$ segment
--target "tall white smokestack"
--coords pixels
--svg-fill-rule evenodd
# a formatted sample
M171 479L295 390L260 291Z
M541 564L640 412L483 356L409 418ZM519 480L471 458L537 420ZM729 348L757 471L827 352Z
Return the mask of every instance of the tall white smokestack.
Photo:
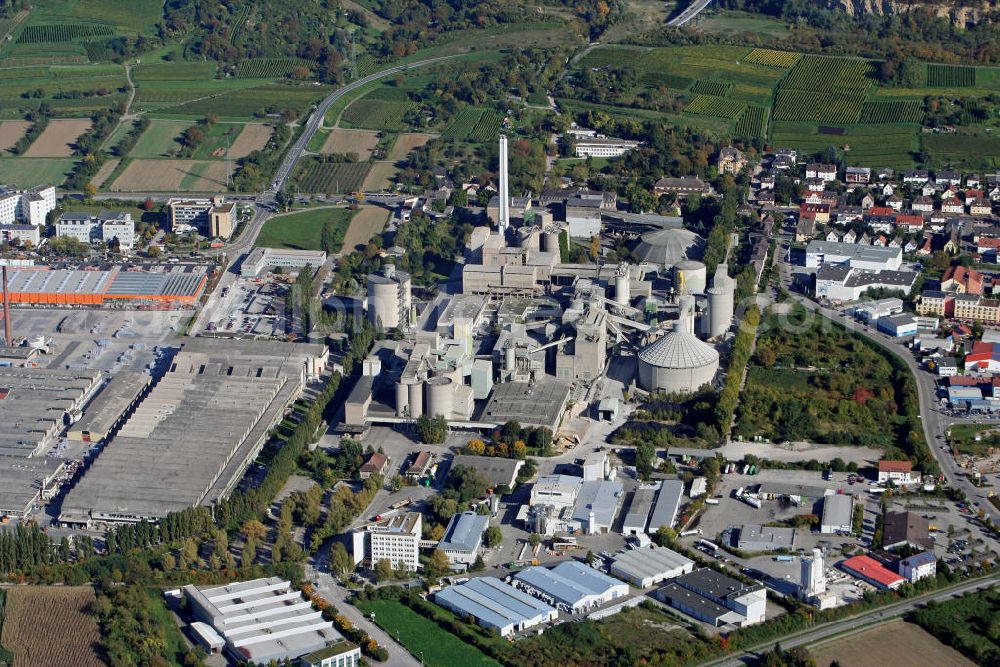
M498 227L501 234L505 233L509 225L510 219L510 200L508 176L508 155L507 140L506 136L501 134L499 138L499 165L500 173L499 177L500 181L499 186L499 212Z

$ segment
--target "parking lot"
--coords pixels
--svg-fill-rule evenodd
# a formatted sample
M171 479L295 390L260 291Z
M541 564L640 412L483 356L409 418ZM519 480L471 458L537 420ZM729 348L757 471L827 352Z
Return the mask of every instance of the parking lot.
M223 334L232 334L240 336L270 338L284 336L288 329L287 319L285 315L285 298L289 288L283 281L272 279L251 279L239 278L230 286L223 289L207 308L205 331Z

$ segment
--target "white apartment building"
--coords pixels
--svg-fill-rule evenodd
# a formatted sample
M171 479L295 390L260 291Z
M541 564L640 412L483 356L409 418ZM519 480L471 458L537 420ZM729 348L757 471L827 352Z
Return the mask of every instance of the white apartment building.
M590 138L580 138L576 140L575 149L575 153L577 157L602 157L606 158L617 157L640 146L642 142L619 139L600 137L592 137Z
M22 190L12 186L0 186L0 224L12 224L16 222L39 226L45 224L48 213L55 209L56 199L55 186L45 185L29 189Z
M420 513L409 512L357 528L353 534L353 553L355 564L363 563L367 566L372 567L381 560L388 560L394 568L415 571L419 568L419 545L422 533L422 519Z
M129 212L103 212L96 216L88 213L70 212L62 215L56 223L56 237L72 237L83 243L103 242L108 243L116 239L123 250L131 249L135 242L135 224Z
M5 242L16 242L22 245L29 243L36 248L39 244L41 239L39 227L34 225L26 224L0 224L0 241Z

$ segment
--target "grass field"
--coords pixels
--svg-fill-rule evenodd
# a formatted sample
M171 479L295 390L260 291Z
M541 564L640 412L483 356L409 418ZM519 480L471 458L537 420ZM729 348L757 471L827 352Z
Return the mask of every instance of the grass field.
M335 225L336 238L342 241L352 220L352 211L341 208L315 208L274 217L268 220L263 227L255 242L255 246L264 247L313 250L321 250L322 227L329 221Z
M393 162L389 161L380 161L374 163L365 178L362 184L363 191L380 191L387 190L392 186L393 180L398 171Z
M826 665L835 660L843 667L867 667L874 664L883 667L939 667L945 665L952 667L971 667L975 664L916 625L900 620L881 625L834 641L808 647L817 664Z
M335 153L344 154L352 152L357 153L359 161L368 161L379 142L379 134L375 131L343 129L338 128L331 131L318 152L325 154L331 154Z
M194 124L186 121L176 121L154 120L139 138L129 155L135 158L155 158L162 157L179 148L180 144L177 140L183 131Z
M424 664L430 667L451 667L456 664L465 667L499 667L500 663L488 657L476 648L463 642L430 620L418 614L396 600L377 600L358 604L359 608L366 614L375 613L375 622L393 636L398 636L401 643L414 655L421 656Z
M272 134L272 128L266 125L258 123L247 123L230 146L230 156L234 159L239 159L245 157L255 151L263 149L267 144Z
M71 159L47 158L25 158L20 157L0 159L0 183L15 183L21 187L31 187L43 184L61 184L73 168L75 161Z
M13 667L40 667L60 665L73 665L77 667L100 667L104 664L97 652L97 645L100 638L97 622L87 611L95 598L93 590L90 586L29 587L12 587L7 590L2 631L0 643L14 654Z
M945 161L951 164L960 164L975 168L990 168L1000 166L1000 138L982 135L970 134L930 134L921 136L922 145L933 160Z

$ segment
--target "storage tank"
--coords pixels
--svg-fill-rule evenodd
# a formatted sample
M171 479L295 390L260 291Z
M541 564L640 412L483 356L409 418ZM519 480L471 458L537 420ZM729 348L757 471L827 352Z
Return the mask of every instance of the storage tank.
M639 351L638 379L640 388L650 391L663 391L667 393L691 393L712 382L719 368L719 354L712 346L703 342L687 331L675 329Z
M396 383L395 392L395 397L396 417L404 417L408 411L409 403L409 387L402 382Z
M689 294L683 294L679 301L679 309L677 322L675 329L683 331L690 334L694 334L695 329L694 325L696 313L696 302L694 297Z
M712 288L708 289L708 314L706 318L707 324L704 330L709 339L723 335L730 327L734 314L736 281L728 276L725 265L721 265L716 273Z
M559 232L545 232L542 237L542 250L546 252L553 252L558 253L560 252L559 237L560 236Z
M369 321L375 324L381 323L384 328L394 328L400 326L400 315L401 305L399 297L399 286L394 280L375 274L368 276L368 294L367 301Z
M621 275L616 275L615 282L615 302L620 305L628 305L630 301L630 280L627 274Z
M410 416L415 419L423 415L423 382L416 381L407 385L408 386Z
M453 410L453 402L454 386L452 380L447 377L437 377L427 380L427 412L428 416L433 417L444 416L446 419L451 417Z
M707 284L707 267L701 262L693 260L685 260L673 266L675 288L680 292L692 294L704 294Z

